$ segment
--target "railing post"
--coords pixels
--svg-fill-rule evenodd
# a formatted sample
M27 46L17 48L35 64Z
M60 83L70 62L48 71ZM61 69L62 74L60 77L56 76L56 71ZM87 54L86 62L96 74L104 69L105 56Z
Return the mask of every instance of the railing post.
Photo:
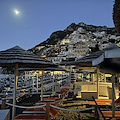
M95 114L95 115L97 118L98 120L99 118L99 116L96 105L94 108Z
M6 100L3 100L2 102L1 109L5 109L6 107Z
M47 102L46 105L46 111L45 120L50 120L50 114L49 116L50 110L50 102Z

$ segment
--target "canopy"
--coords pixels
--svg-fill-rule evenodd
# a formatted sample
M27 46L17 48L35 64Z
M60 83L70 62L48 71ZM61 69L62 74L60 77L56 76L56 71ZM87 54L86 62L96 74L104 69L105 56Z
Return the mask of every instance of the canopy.
M75 65L78 65L84 67L90 67L95 66L99 64L104 61L104 58L110 58L112 55L112 58L116 58L117 55L117 57L120 56L119 54L120 48L116 45L112 43L112 44L105 49L104 50L95 52L85 56L85 57L82 58L77 60L77 61L74 62Z
M18 67L23 67L21 68L26 67L34 67L35 69L35 67L39 68L37 67L43 68L51 66L51 67L58 66L54 64L50 62L49 62L46 60L37 55L34 54L29 51L25 50L18 46L15 46L15 47L8 49L4 51L0 51L0 66L2 67L15 66L16 62L18 65Z
M108 58L112 59L110 58L117 58L117 59L120 58L120 48L116 48L118 49L108 50L103 52L102 55L101 55L97 58L92 61L92 65L94 66L99 64L104 61L105 57L106 59ZM116 60L116 62L117 62L117 61ZM114 60L115 60L115 59L114 59Z
M15 67L15 75L14 90L13 105L12 120L14 120L15 113L15 109L14 105L16 104L16 95L17 85L17 81L18 67L28 67L26 68L31 67L29 68L33 67L35 68L35 67L39 68L37 67L43 68L47 67L51 67L58 66L54 64L50 62L49 62L46 60L30 52L25 50L18 46L15 46L15 47L2 51L0 51L0 66L3 67Z

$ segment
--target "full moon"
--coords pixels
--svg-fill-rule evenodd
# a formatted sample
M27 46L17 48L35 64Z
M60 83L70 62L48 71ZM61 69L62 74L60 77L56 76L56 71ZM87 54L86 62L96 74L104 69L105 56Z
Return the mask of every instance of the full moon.
M17 16L20 12L18 10L14 10L14 11Z

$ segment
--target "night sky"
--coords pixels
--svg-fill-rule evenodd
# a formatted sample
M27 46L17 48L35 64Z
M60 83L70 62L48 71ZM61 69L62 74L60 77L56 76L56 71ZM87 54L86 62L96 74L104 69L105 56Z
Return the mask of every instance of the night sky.
M63 30L73 22L77 24L80 22L83 22L87 24L93 24L91 25L101 26L114 27L112 16L113 10L113 4L114 4L113 0L0 0L0 47L0 51L3 50L13 47L17 45L27 50L44 41L51 35L51 33L59 30Z

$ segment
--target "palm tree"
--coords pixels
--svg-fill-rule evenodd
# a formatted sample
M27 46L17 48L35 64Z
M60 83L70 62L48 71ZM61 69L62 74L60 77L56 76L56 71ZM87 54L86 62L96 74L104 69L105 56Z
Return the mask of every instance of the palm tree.
M120 35L120 0L115 0L115 3L113 9L113 21L116 29L119 35Z

